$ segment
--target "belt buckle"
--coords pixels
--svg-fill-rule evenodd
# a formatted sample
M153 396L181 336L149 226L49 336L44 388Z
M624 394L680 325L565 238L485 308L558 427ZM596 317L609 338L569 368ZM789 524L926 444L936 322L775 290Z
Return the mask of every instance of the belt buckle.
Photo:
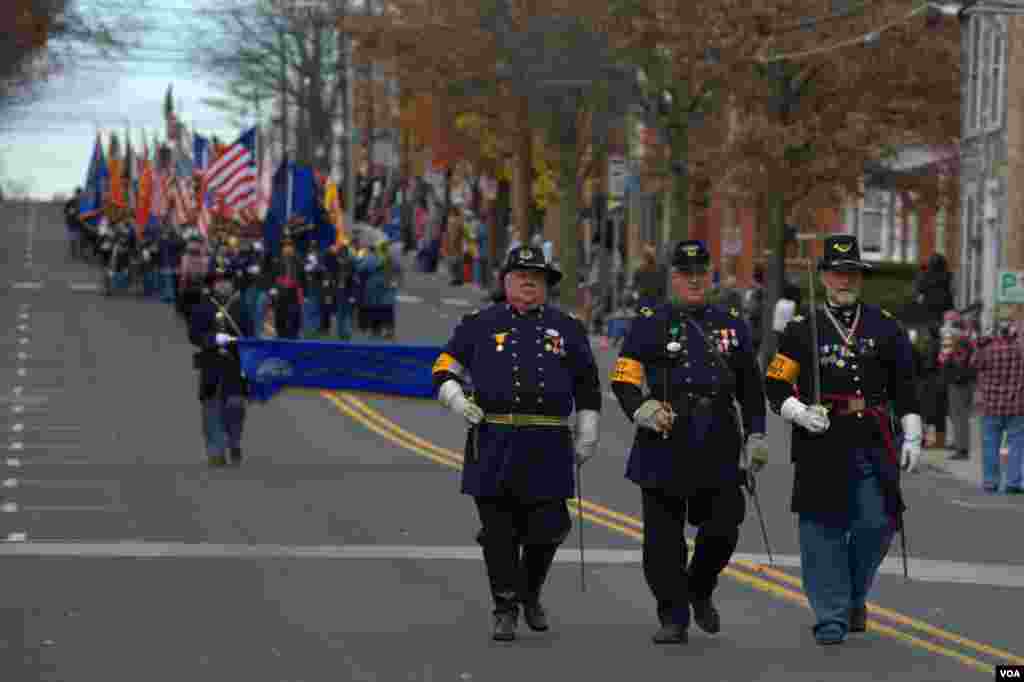
M866 406L866 402L864 398L856 398L849 401L848 406L848 411L853 412L859 412L864 410Z

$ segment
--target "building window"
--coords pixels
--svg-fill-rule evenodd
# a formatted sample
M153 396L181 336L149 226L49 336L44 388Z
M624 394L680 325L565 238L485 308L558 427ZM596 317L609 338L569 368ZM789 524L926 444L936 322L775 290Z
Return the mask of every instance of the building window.
M980 86L979 81L981 58L980 50L982 41L980 35L982 18L977 15L972 15L969 20L968 39L969 60L968 85L967 89L968 111L966 129L967 134L976 132L979 127L978 117L980 109L978 102Z
M991 46L991 55L988 67L991 83L989 92L990 96L986 103L988 124L991 129L997 129L1001 127L1003 122L1003 104L1005 100L1004 68L1005 62L1005 38L998 24L994 24L990 30Z
M889 218L890 198L888 191L878 188L867 188L861 203L858 222L859 240L862 252L866 256L876 260L883 257L883 250L886 224Z

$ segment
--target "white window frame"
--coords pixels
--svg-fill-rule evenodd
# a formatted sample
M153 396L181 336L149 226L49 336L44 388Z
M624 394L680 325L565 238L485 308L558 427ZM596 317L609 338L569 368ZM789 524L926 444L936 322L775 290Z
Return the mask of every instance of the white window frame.
M864 191L864 196L859 199L857 209L857 219L856 232L861 248L862 258L867 261L881 261L885 259L888 249L887 241L890 237L890 228L892 201L891 192L883 188L867 187ZM882 227L879 239L879 251L873 251L867 250L864 235L865 222L864 217L866 213L880 214ZM866 200L869 193L877 192L882 199L882 205L880 209L868 208Z
M989 93L989 101L982 103L986 110L987 132L992 132L1002 128L1004 120L1004 107L1006 99L1005 74L1007 36L1001 21L997 19L990 23L986 43L989 49L990 58L985 66L990 82Z
M965 194L961 202L962 219L961 228L961 278L962 286L960 292L962 296L961 307L971 304L976 297L974 283L976 279L975 270L981 266L978 262L971 243L978 214L978 182L968 182L965 188Z
M966 134L970 135L978 132L979 128L980 98L980 76L982 56L981 51L982 40L980 35L982 24L982 18L978 15L970 15L967 34L968 68L967 99Z

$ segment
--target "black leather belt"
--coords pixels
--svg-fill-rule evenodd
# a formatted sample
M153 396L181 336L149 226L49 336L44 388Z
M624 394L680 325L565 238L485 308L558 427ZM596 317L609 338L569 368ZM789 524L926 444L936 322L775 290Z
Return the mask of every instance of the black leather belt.
M724 394L715 394L711 395L688 392L674 398L670 401L673 409L677 414L685 414L697 409L707 410L717 404L721 406L731 403L731 397Z

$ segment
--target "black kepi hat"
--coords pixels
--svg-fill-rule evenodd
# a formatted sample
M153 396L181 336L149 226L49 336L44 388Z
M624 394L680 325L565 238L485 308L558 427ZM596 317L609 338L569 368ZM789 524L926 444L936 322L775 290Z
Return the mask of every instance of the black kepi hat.
M679 243L674 250L671 265L674 270L684 272L695 272L704 273L709 269L711 258L710 253L702 240L684 240Z
M844 271L848 272L855 271L868 271L872 269L872 265L862 260L857 239L854 235L831 235L826 238L824 244L824 253L818 264L818 270Z

